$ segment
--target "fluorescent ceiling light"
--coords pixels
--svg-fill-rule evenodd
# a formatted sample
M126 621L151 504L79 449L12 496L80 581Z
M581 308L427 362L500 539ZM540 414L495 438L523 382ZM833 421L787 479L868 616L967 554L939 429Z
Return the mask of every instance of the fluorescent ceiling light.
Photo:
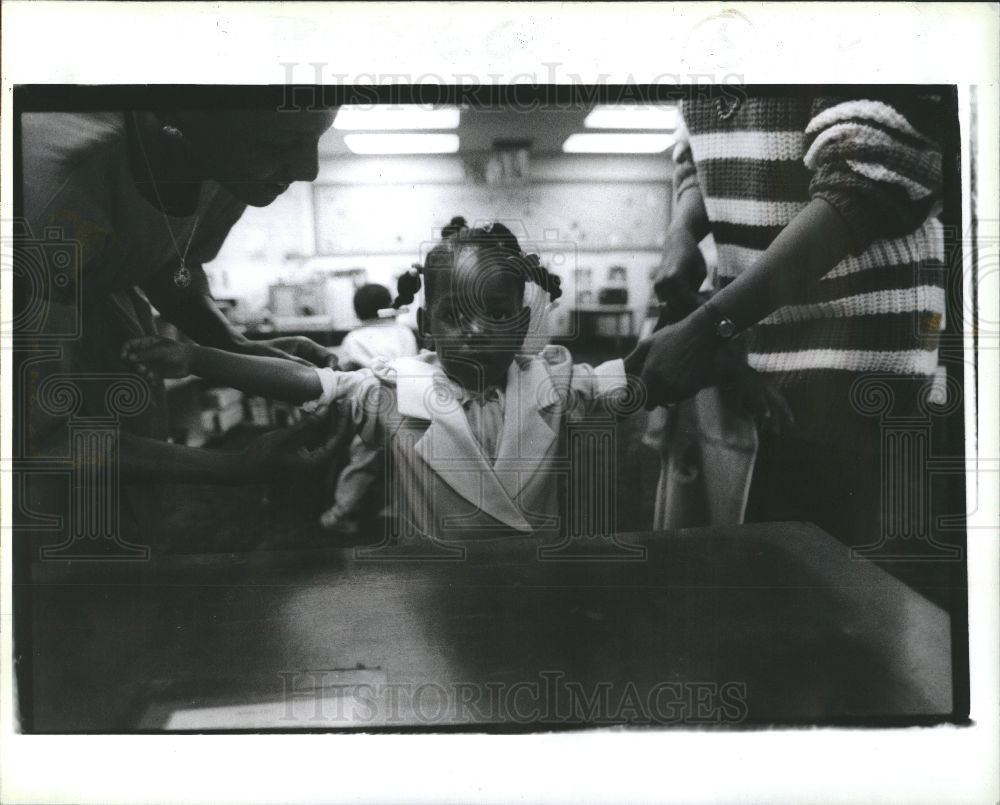
M344 134L344 140L349 149L356 154L372 155L377 154L435 154L456 153L459 148L459 138L457 134L449 133L432 133L367 134Z
M616 129L656 129L673 130L677 128L678 109L674 106L614 105L612 106L597 106L588 115L584 122L585 128Z
M667 150L674 142L673 134L659 133L573 133L563 144L563 151L567 153L661 153Z
M355 106L340 106L334 121L334 128L341 130L366 130L371 131L398 130L454 129L459 126L460 111L458 107L442 107L430 108L413 105L396 104L392 105Z

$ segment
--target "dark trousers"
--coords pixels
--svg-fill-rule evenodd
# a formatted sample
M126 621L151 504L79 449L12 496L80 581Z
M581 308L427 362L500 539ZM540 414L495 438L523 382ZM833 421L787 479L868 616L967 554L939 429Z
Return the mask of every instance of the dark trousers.
M792 437L763 437L761 442L751 484L746 520L751 522L792 520L813 522L852 548L877 543L881 532L880 459L877 450L863 451Z
M812 522L851 548L858 549L861 554L941 606L949 609L962 590L953 590L954 559L886 558L891 554L927 554L927 544L919 540L891 539L878 547L883 534L882 494L899 494L900 490L890 488L883 493L879 434L874 428L872 433L854 433L837 442L817 441L794 437L763 437L754 470L746 515L746 522L803 521Z

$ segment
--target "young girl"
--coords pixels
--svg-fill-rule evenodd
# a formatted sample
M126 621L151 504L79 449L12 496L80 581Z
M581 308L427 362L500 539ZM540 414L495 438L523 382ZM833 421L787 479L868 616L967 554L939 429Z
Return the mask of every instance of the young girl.
M463 230L445 239L431 251L425 264L400 278L396 306L411 303L424 278L425 305L417 310L418 329L436 351L377 363L373 368L350 371L312 368L277 359L243 356L160 338L137 339L125 345L123 355L142 372L177 378L191 373L256 394L300 404L311 412L338 401L350 401L363 440L387 446L390 497L403 533L445 541L561 532L558 487L568 474L566 426L595 415L611 422L629 395L624 361L617 359L595 366L573 364L566 348L550 345L534 355L521 354L532 312L525 304L525 283L536 283L553 301L561 294L559 279L543 268L535 255L524 255L514 235L501 224Z

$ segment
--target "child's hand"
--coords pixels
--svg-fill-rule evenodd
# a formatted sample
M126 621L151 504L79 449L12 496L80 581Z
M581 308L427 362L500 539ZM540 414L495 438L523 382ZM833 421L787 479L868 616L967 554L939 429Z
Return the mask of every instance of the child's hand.
M191 346L157 335L128 340L122 348L122 359L131 364L133 368L148 379L161 378L182 378L190 374Z

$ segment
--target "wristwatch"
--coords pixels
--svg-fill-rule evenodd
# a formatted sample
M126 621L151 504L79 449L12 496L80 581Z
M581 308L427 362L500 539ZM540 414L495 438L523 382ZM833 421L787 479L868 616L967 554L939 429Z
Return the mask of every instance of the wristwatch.
M738 329L736 325L732 320L725 316L710 302L705 302L703 307L708 313L714 323L714 330L717 337L723 341L727 341L736 335Z

